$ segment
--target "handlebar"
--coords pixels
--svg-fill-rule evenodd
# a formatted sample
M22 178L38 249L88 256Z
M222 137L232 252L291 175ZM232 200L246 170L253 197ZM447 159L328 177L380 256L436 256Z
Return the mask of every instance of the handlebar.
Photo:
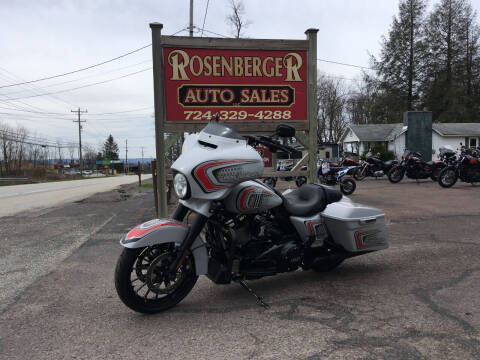
M256 136L248 136L247 141L249 145L254 145L261 144L267 147L270 151L274 153L278 151L279 150L290 154L296 151L297 150L289 146L281 144L280 142L269 137L263 136L258 137Z

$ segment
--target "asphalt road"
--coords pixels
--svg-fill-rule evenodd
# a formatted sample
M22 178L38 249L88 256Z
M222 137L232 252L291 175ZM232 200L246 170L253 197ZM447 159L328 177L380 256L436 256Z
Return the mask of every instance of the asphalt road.
M136 358L167 359L187 358L205 359L480 359L480 267L478 260L480 253L480 188L460 183L451 189L443 189L431 182L391 184L384 180L360 182L351 199L383 209L387 215L390 246L387 250L350 259L333 272L326 274L298 271L249 283L271 306L269 311L257 306L251 295L235 284L219 287L202 276L188 297L171 311L151 316L137 314L125 307L118 299L113 284L113 273L117 257L121 251L118 241L121 234L132 226L153 217L152 193L124 188L123 198L117 191L45 212L22 214L0 219L0 259L4 265L0 273L3 285L6 274L28 272L31 258L42 257L37 268L45 269L44 261L50 263L49 272L20 289L6 304L0 317L0 359L132 359ZM69 246L64 252L72 255L59 257L55 246ZM50 247L48 256L36 243ZM87 240L77 251L72 243L82 244L81 239Z
M68 202L78 201L86 198L96 193L108 191L113 189L118 186L138 181L138 176L133 175L127 176L104 177L98 178L88 178L81 180L62 181L42 183L7 186L0 186L0 217L15 214L23 211L37 209L45 209L64 204ZM143 180L149 179L152 175L142 175Z

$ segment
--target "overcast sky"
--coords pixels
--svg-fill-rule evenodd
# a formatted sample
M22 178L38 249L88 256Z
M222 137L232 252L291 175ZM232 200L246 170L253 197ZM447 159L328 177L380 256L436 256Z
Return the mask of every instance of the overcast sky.
M164 23L163 34L169 35L187 27L189 20L189 0L76 0L0 0L0 86L68 72L107 60L151 43L150 22ZM151 65L151 47L93 69L46 81L37 82L29 86L17 86L0 89L0 121L23 125L33 133L53 139L60 138L64 141L78 141L78 129L72 121L75 117L70 111L76 108L87 109L82 140L96 147L111 133L119 144L123 158L125 141L128 137L129 157L140 157L143 145L145 157L154 156L153 93ZM305 39L304 31L309 28L318 28L318 58L365 66L369 66L369 54L378 55L381 36L387 34L392 18L398 11L398 0L244 0L245 16L251 23L245 30L245 36L252 38ZM204 27L204 36L212 36L212 32L224 35L232 35L225 18L230 12L228 0L210 0ZM361 77L361 69L318 62L318 70L327 74L353 79ZM194 0L194 24L201 29L208 0ZM48 96L30 97L41 93L55 92L116 78L136 72L136 74L102 84ZM473 0L472 5L477 11L480 7L480 0ZM34 111L66 114L47 116ZM137 110L113 115L102 113ZM9 110L14 108L32 111L28 112ZM437 1L429 0L430 7ZM187 36L188 31L177 34Z

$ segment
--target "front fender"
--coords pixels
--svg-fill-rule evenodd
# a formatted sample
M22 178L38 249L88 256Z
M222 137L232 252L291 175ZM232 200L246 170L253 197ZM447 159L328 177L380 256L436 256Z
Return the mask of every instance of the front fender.
M174 220L164 219L155 219L139 225L132 229L120 240L120 244L124 247L133 249L138 248L173 242L180 245L186 237L189 229L188 225L182 223ZM197 275L207 274L208 269L208 254L205 245L201 239L197 237L191 247L195 262L196 271Z

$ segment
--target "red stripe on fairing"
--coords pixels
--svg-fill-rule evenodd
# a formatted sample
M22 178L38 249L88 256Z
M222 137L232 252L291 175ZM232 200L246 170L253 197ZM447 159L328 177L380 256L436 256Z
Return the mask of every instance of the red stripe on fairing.
M141 229L140 228L141 225L139 225L133 229L126 235L126 239L129 239L143 236L149 232L155 229L166 226L181 226L185 227L185 224L173 222L167 222L165 223L157 224L150 227L149 228Z
M248 210L246 202L246 198L249 193L255 190L255 187L250 187L245 189L244 189L241 194L239 199L239 203L238 205L240 210L242 211L246 211Z
M314 233L313 227L312 225L316 223L313 221L307 221L307 226L310 233L310 235L314 235L315 231Z
M208 162L198 167L195 171L195 176L201 184L206 190L211 191L223 189L228 187L227 185L221 186L213 184L206 173L209 168L214 166L228 164L242 163L245 161L239 160L232 160L230 161L222 161Z

